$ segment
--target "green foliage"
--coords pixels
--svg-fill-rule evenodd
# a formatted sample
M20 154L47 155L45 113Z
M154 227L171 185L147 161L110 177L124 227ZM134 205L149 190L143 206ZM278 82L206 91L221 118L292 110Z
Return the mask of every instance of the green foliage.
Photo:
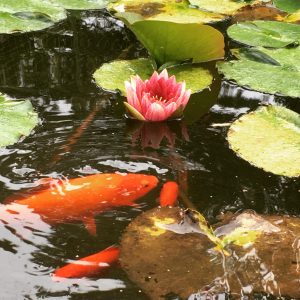
M279 106L271 106L267 107L262 107L255 111L241 117L232 124L228 132L228 141L232 149L241 157L253 165L275 174L291 177L295 177L300 176L300 161L300 115L286 108Z
M97 9L101 9L106 7L108 3L108 0L50 0L52 3L58 6L60 6L66 9L79 10Z
M273 0L274 3L277 8L279 8L279 9L289 13L293 13L300 9L300 1L298 0Z
M149 59L139 58L141 59L129 60L124 60L114 61L110 63L103 64L93 75L97 84L103 89L111 91L119 90L124 95L126 95L124 81L130 81L131 76L138 75L144 80L150 78L155 69L154 63ZM209 86L213 79L212 74L206 69L194 64L186 64L182 65L172 66L167 69L170 75L175 75L177 82L185 80L187 89L191 89L193 93L200 91Z
M38 1L40 0L20 0L16 1L6 0L0 0L0 33L9 33L21 31L22 32L37 30L40 30L51 26L55 23L67 17L64 9L60 7L54 5L48 0Z
M299 25L273 21L249 21L236 24L229 27L227 31L230 38L240 43L252 46L259 46L277 48L285 47L292 44L298 44L300 41L300 27Z
M292 97L300 97L300 88L299 84L300 80L300 47L287 49L287 48L271 50L261 48L258 50L267 55L272 59L276 61L279 65L276 65L268 63L264 60L255 60L251 57L244 55L240 52L239 56L241 59L227 62L222 62L218 64L218 71L224 75L226 79L235 81L238 85L255 90L271 94L279 94Z
M190 60L195 63L203 62L220 59L224 57L224 37L219 31L208 25L188 23L175 23L166 21L148 20L141 20L132 22L133 15L124 13L125 14L117 14L117 16L126 22L129 27L153 57L158 65L160 66L168 62L175 61L181 62L183 61Z
M2 147L13 144L18 141L21 137L29 135L31 131L38 123L38 119L37 115L33 110L33 108L29 100L25 100L17 101L8 100L5 95L0 94L0 147Z

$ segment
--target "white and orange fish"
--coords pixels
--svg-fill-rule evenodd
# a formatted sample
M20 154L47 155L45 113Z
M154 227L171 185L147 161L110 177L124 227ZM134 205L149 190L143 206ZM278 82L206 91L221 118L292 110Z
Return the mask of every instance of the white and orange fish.
M14 214L20 214L24 205L24 211L29 209L40 216L43 221L51 225L80 221L84 223L88 231L92 234L96 234L96 226L94 217L103 212L119 206L132 206L136 200L145 195L157 185L158 180L155 176L140 174L117 174L98 174L62 181L53 179L50 187L15 201L6 206L7 212ZM0 213L0 221L1 219L1 211Z

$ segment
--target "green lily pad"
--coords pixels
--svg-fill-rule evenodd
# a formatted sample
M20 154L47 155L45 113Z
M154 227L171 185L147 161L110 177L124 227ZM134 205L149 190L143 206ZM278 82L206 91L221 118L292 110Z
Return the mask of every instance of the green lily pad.
M107 0L49 0L52 2L56 5L60 6L66 9L77 10L99 9L105 8L107 6L108 2Z
M275 174L291 177L295 177L300 176L300 142L300 115L286 108L279 106L271 106L267 107L262 107L255 111L243 116L233 123L229 129L227 138L231 148L241 157L253 165Z
M18 141L21 137L29 135L32 129L37 125L38 121L38 116L34 111L30 101L28 100L24 100L16 101L8 100L5 95L1 94L0 95L0 147L2 147L13 144Z
M224 38L221 32L208 25L193 23L187 23L185 24L165 21L149 20L142 20L136 21L136 14L129 13L117 14L117 16L125 22L153 57L158 65L160 66L166 63L175 61L180 62L190 60L195 63L216 60L224 57Z
M218 71L224 75L226 79L235 81L239 85L254 90L271 94L278 94L293 97L300 98L300 47L287 49L286 48L273 50L271 50L260 48L261 53L265 54L279 63L279 65L270 64L263 61L256 61L248 57L241 56L240 60L218 63Z
M300 1L298 0L273 0L274 3L276 7L283 11L290 13L293 13L300 9Z
M121 60L103 64L94 74L93 76L97 84L102 88L109 91L114 91L119 90L125 97L126 93L124 81L130 81L131 76L138 75L144 80L150 78L156 68L150 59L142 58L139 59L129 60ZM194 64L186 64L182 65L167 68L169 75L175 75L177 82L185 81L187 89L191 89L193 93L198 92L209 86L213 82L213 77L209 70Z
M66 11L61 7L56 6L52 3L47 0L40 1L38 0L24 0L16 1L4 0L0 0L0 33L24 32L44 29L53 25L57 22L66 18Z
M196 6L200 9L202 9L208 11L222 14L231 15L238 11L240 9L251 4L248 3L254 1L244 1L224 0L189 0L189 1L192 5ZM256 1L256 3L258 2L260 1Z
M193 94L194 93L198 92L206 88L212 83L213 79L213 77L210 71L196 64L185 64L177 66L167 68L169 75L175 75L177 83L178 82L185 81L187 89L191 89Z
M103 64L100 68L96 70L93 76L97 84L102 88L108 91L112 91L112 92L117 90L121 91L122 95L126 95L125 83L123 82L130 80L131 76L139 75L143 80L150 78L153 73L155 69L153 62L149 59L139 58L141 59L112 61L113 62Z
M146 20L168 21L176 23L200 23L200 24L220 21L224 19L224 16L219 14L209 12L190 7L188 0L177 1L169 0L158 1L144 0L121 0L113 2L109 5L109 9L115 12L120 13L134 13L138 15L141 20Z
M230 38L236 41L247 45L254 46L261 46L265 47L278 48L285 47L292 44L298 44L300 41L300 26L293 24L286 23L282 22L272 21L263 21L259 20L257 21L252 21L244 22L233 25L228 28L227 32Z

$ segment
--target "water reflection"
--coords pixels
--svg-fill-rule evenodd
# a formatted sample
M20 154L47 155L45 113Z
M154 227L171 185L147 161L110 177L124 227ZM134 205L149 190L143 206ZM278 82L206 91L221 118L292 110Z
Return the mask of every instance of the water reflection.
M27 92L31 96L50 95L54 98L59 98L72 95L85 93L89 90L94 89L90 79L92 74L95 69L105 62L125 55L133 57L138 49L134 46L132 34L125 30L121 22L111 17L103 11L93 12L92 17L88 12L78 16L70 15L66 21L46 31L17 35L8 36L1 44L0 61L0 85L1 89L14 94Z
M132 138L133 145L140 144L142 148L148 148L159 149L162 143L163 142L167 141L168 146L174 147L177 138L181 139L187 142L189 141L188 129L185 123L180 121L168 122L160 122L141 122L130 120L128 123L128 131Z
M22 189L35 187L36 180L47 177L60 178L64 177L73 178L88 174L108 172L143 172L157 176L162 183L168 180L179 181L182 193L181 204L199 209L209 220L215 220L220 213L233 212L250 208L262 213L279 213L300 214L299 200L300 180L288 179L270 174L251 166L236 156L229 148L226 139L228 125L242 114L256 108L259 104L285 101L299 113L299 102L255 93L235 87L231 90L224 81L219 95L220 81L216 80L211 88L193 96L186 109L184 123L146 124L136 126L123 118L124 109L115 95L107 93L96 87L91 77L92 73L104 62L119 58L132 58L144 52L121 23L103 12L92 12L70 16L67 21L50 30L37 33L10 36L1 40L0 61L0 90L14 97L30 98L39 114L42 123L21 143L0 150L0 174L1 202L8 196ZM50 273L70 259L76 259L89 255L118 242L126 226L141 212L157 205L155 199L158 194L158 190L141 200L139 207L114 209L97 217L97 231L99 235L95 237L90 236L81 224L62 224L50 228L34 215L29 218L37 221L36 225L20 223L10 215L9 225L0 223L0 252L2 287L1 296L6 299L38 299L43 298L64 299L142 299L146 298L121 269L116 268L108 272L105 279L91 280L82 279L59 284L52 282ZM118 289L107 293L99 292L110 289Z

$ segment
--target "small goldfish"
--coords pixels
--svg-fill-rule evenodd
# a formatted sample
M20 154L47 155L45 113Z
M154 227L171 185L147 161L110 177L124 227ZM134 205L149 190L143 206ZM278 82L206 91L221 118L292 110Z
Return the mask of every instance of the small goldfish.
M160 206L164 207L167 206L176 206L179 192L179 187L177 183L172 181L167 181L163 186L159 198Z
M26 206L34 211L33 212L39 214L44 221L50 224L64 223L82 220L90 234L96 234L95 215L108 210L114 207L125 206L132 206L136 200L145 195L157 185L158 181L157 177L149 175L139 174L132 174L98 174L62 181L52 181L52 185L48 188L37 193L30 195L23 199L15 200L14 203Z
M66 265L61 268L57 269L54 273L53 280L58 281L62 280L65 278L93 277L100 274L104 270L110 267L114 263L118 261L119 255L119 248L116 246L111 246L97 253L78 260Z

